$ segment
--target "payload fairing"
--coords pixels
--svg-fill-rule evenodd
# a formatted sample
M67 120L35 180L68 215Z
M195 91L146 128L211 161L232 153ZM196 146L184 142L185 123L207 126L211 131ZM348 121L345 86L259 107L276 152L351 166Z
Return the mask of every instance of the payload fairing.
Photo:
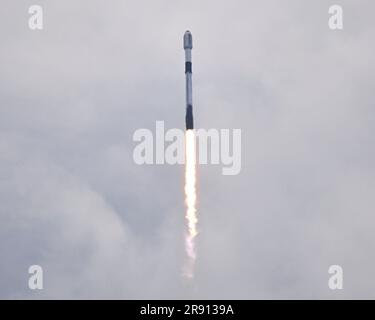
M183 39L185 54L185 65L186 87L186 114L185 118L186 124L186 130L193 129L194 127L193 115L192 92L192 57L191 53L192 47L192 35L190 31L186 31Z

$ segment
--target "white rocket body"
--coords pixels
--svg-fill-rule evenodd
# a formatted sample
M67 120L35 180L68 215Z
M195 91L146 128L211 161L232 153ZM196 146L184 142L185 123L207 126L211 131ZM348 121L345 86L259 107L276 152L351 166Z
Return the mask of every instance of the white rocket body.
M186 130L192 129L194 128L193 113L192 90L192 56L191 52L192 48L192 35L190 31L186 31L183 38L185 54L185 66L186 88L186 115L185 119L186 123Z

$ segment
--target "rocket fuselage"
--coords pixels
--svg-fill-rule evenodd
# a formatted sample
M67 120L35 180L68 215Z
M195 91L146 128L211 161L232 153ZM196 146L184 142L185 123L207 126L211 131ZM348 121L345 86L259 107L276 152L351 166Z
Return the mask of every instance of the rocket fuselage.
M186 31L184 35L184 39L185 61L185 66L186 88L186 114L185 118L186 126L186 130L193 129L194 127L193 114L192 91L192 58L191 54L192 46L192 36L190 32Z

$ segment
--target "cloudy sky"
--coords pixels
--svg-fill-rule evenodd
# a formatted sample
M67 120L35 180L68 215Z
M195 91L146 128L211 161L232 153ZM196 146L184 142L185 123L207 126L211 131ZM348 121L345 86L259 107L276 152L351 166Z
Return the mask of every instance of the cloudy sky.
M75 298L168 298L239 299L264 298L375 298L375 113L374 94L375 38L374 2L370 0L346 1L255 0L251 1L94 0L18 1L2 0L0 15L0 298ZM136 165L133 160L133 132L140 128L154 129L156 120L164 120L167 128L184 128L185 88L182 35L189 28L194 36L194 108L196 128L242 129L242 170L238 176L223 176L219 165L199 166L198 191L199 231L196 276L190 283L180 276L184 260L184 224L183 165ZM43 5L45 29L35 32L28 28L28 7L33 4ZM344 272L344 290L334 292L328 288L328 267L334 264L342 265ZM28 267L34 264L42 265L44 272L44 290L28 290ZM328 7L338 3L344 8L344 30L328 29Z

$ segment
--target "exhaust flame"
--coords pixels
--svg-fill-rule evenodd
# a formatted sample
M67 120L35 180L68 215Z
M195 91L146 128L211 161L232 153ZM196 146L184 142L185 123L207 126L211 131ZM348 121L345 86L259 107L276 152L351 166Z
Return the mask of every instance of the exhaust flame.
M195 135L194 130L187 130L186 132L185 145L186 150L185 153L186 159L185 166L185 201L187 208L185 217L187 221L187 225L188 229L185 239L185 246L188 260L185 272L185 276L189 278L193 278L194 274L194 268L196 257L195 242L195 238L197 235L197 230L196 225L198 221L196 214L196 158Z

